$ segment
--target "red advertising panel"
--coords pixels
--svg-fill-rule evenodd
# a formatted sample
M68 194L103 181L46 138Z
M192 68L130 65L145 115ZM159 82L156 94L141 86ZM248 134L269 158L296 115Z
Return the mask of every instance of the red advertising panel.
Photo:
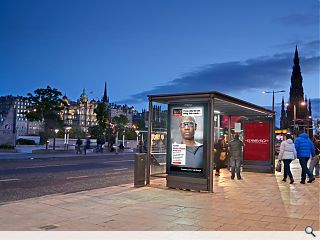
M270 159L270 123L268 122L247 122L249 123L244 123L244 145L245 143L244 152L244 160L267 161L271 160Z

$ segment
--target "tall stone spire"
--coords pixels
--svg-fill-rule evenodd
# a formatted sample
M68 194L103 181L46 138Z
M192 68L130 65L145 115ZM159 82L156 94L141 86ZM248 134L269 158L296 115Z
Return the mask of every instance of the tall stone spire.
M104 93L104 94L102 98L102 102L107 103L108 105L109 101L109 97L107 95L107 85L105 80Z
M294 105L296 109L296 120L299 119L305 119L307 118L307 114L306 110L307 106L302 104L303 101L304 103L304 92L302 84L303 80L299 63L299 58L298 49L296 45L294 56L291 78L290 94L289 99L289 104L287 107L287 115L288 123L289 127L293 130L294 112Z
M297 46L296 47L294 57L294 63L291 77L290 96L290 102L294 102L295 104L300 103L304 100L304 92L302 84L303 79L301 73L301 71L299 63L299 58Z
M286 111L285 110L284 97L282 97L281 113L280 120L280 129L286 129L287 127Z

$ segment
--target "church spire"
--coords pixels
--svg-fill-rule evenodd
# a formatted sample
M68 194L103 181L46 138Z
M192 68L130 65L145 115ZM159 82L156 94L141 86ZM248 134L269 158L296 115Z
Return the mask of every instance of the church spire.
M309 97L309 104L308 113L308 117L312 117L312 109L311 100Z
M282 97L281 111L280 122L280 129L285 129L287 128L286 119L286 114L284 101L284 97Z
M104 94L102 98L102 102L107 103L109 103L109 97L107 95L107 84L105 80L104 93Z
M297 45L296 46L294 57L294 65L299 65L299 59Z

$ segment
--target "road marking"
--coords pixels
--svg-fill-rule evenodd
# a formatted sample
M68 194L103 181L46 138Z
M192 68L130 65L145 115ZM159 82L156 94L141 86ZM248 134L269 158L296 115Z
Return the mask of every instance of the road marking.
M54 167L70 166L74 166L79 164L57 164L55 165L44 165L36 166L24 167L14 168L17 169L28 169L39 168Z
M75 177L68 177L66 178L67 180L72 179L78 179L83 178L87 178L90 176L77 176Z
M127 168L122 168L118 169L112 169L115 171L121 171L129 169Z
M112 161L102 162L105 163L113 163L116 162L114 163L125 162L132 162L135 160L120 160L116 161Z
M3 179L1 180L0 181L1 182L7 182L14 181L18 181L21 179Z

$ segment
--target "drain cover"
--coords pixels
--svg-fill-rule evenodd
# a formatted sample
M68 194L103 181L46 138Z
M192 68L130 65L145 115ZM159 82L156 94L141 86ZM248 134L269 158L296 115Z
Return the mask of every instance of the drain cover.
M56 228L59 226L53 225L45 225L47 226L43 226L39 227L40 229L44 230L48 231L46 230L51 230Z

